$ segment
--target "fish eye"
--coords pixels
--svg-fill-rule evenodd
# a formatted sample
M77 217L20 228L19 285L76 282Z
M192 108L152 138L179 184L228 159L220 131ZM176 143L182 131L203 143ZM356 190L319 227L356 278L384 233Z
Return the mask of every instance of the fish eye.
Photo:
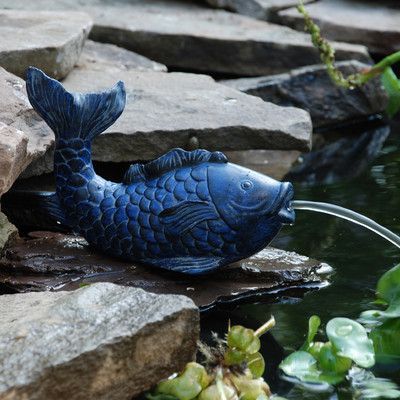
M241 188L244 190L248 190L253 187L253 183L251 181L247 180L242 182L241 183Z

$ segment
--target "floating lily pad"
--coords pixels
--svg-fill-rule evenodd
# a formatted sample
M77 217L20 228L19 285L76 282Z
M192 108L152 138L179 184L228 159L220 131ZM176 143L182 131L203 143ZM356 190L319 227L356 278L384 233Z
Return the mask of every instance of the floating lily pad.
M370 340L364 327L359 323L347 318L334 318L328 322L326 329L327 335L330 341L336 350L338 355L349 358L361 367L368 368L372 367L375 363L374 349L372 340Z
M396 363L400 366L400 318L392 319L387 321L380 326L372 330L370 334L370 338L372 339L377 359L378 362L385 363Z

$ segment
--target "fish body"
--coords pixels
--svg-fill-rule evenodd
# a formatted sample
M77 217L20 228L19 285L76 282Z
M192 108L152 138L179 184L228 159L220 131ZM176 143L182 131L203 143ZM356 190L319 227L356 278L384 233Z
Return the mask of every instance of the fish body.
M122 112L125 104L125 91L121 81L107 93L73 94L67 92L60 83L49 78L38 69L32 68L28 70L27 85L28 96L33 106L53 130L56 137L54 164L56 183L56 201L60 219L78 233L84 236L90 245L107 254L157 267L190 274L202 274L247 257L261 250L274 238L284 223L293 223L294 213L289 204L294 195L291 183L281 183L256 172L228 162L225 154L200 149L191 152L175 149L146 164L132 164L121 183L110 182L97 175L94 170L91 159L91 141L115 121Z

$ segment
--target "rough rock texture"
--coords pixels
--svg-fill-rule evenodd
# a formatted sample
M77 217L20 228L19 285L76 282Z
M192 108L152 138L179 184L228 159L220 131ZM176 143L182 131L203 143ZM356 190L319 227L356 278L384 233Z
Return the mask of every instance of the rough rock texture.
M114 45L96 42L87 39L78 63L76 67L79 69L103 71L135 70L148 71L146 70L159 71L167 71L166 66L151 60L138 54Z
M289 171L302 152L297 151L263 150L248 150L246 151L239 151L225 152L230 162L238 164L272 177L273 178L281 181Z
M28 153L27 147L28 145L28 138L23 132L16 129L1 122L0 123L0 196L8 190L21 173L31 161L32 155Z
M215 7L222 8L255 18L266 20L269 20L273 18L277 11L294 6L298 4L298 0L206 0L207 3ZM304 4L309 3L316 0L305 0Z
M7 217L1 211L0 214L0 252L2 252L4 248L13 242L18 236L18 231L16 227L8 221Z
M292 29L220 10L213 10L198 1L182 0L159 0L145 1L141 0L121 1L89 0L85 3L74 0L62 0L56 2L52 0L27 1L23 0L0 0L0 7L8 7L35 10L66 10L77 9L85 11L94 18L94 27L90 35L96 41L113 43L137 52L151 59L162 63L171 68L247 76L255 76L282 72L296 67L318 63L319 55L312 45L308 34L297 32ZM335 43L337 59L355 59L363 61L370 61L366 50L363 46Z
M147 6L127 7L122 10L118 7L94 11L95 24L90 36L99 41L107 41L135 51L170 67L189 70L246 76L254 76L280 72L299 66L317 63L319 59L318 53L311 43L308 35L294 31L286 27L252 19L247 17L223 11L189 7L182 5L178 8L171 7L169 1L157 6L151 5ZM338 59L356 59L364 61L369 60L365 47L337 43L334 45Z
M273 149L305 150L309 148L311 137L311 125L308 113L300 109L279 107L222 85L218 84L208 76L180 73L168 73L127 71L119 73L118 78L125 82L128 97L125 111L117 122L103 134L96 138L93 148L94 159L102 161L131 161L135 159L147 159L157 156L174 147L188 148L192 137L197 137L197 146L213 150L233 150L262 148ZM108 88L115 84L116 76L112 73L92 71L74 71L63 81L68 90L84 92Z
M222 81L222 83L251 95L259 96L264 100L283 106L292 106L302 108L310 113L314 127L318 127L333 124L365 118L366 116L384 111L387 103L387 96L379 78L373 80L360 88L350 90L342 88L334 84L328 75L324 66L320 65L314 65L293 70L289 73L262 77L237 79ZM337 67L342 71L345 76L361 71L369 66L356 61L338 62Z
M278 290L302 288L296 295L304 294L305 287L318 287L324 278L318 275L330 271L330 267L325 264L301 255L272 248L268 248L247 260L242 261L208 276L193 277L125 262L94 252L83 238L59 233L43 232L33 232L27 238L21 239L6 250L5 255L0 261L0 287L20 292L49 290L72 289L77 288L80 284L105 281L142 288L148 291L161 294L184 294L192 298L196 305L204 309L212 307L219 303L237 301L245 298L271 294Z
M313 4L308 5L307 9L311 16L320 27L323 35L329 39L366 45L370 51L380 53L391 53L400 49L400 8L398 2L391 4L386 1L338 0L321 0ZM295 8L290 9L279 12L278 17L281 22L297 29L303 31L304 27L304 21Z
M0 399L5 400L25 399L36 400L52 399L85 400L92 399L117 400L130 399L181 368L193 357L198 336L198 311L191 300L183 296L163 296L151 294L137 288L126 288L108 283L98 283L72 292L36 293L0 296L0 311L2 322L0 328Z
M66 76L78 60L84 42L92 26L92 22L88 14L73 12L57 12L0 10L0 66L17 75L24 78L27 66L33 65L43 70L52 77L59 78Z
M12 142L7 140L8 146L14 143L16 155L18 151L19 163L15 170L15 175L24 168L22 167L28 159L33 160L43 157L45 153L54 141L54 135L44 122L34 111L30 105L26 94L24 81L0 67L0 121L10 126L2 132L12 135L11 131L14 129L21 130L28 140L26 154L23 148L25 144L16 145L18 139L22 135L14 130L15 138ZM51 171L53 167L52 162L48 165L43 165L38 169L28 166L24 176L30 176L47 171Z

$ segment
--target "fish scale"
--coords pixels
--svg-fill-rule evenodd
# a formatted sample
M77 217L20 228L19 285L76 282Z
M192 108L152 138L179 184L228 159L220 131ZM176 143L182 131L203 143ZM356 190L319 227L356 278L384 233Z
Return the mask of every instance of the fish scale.
M30 102L54 132L56 137L54 165L57 189L54 197L48 200L49 210L77 233L83 235L90 245L107 254L153 266L191 274L205 273L251 255L265 247L279 230L285 219L291 222L294 218L287 206L293 195L291 185L287 183L283 184L265 176L230 163L224 154L200 149L189 152L179 149L174 149L157 159L145 164L132 164L126 173L122 183L109 182L96 174L91 161L91 142L118 118L125 106L125 92L121 81L112 89L103 93L73 94L67 92L60 83L49 78L39 70L32 68L28 71L27 90Z

